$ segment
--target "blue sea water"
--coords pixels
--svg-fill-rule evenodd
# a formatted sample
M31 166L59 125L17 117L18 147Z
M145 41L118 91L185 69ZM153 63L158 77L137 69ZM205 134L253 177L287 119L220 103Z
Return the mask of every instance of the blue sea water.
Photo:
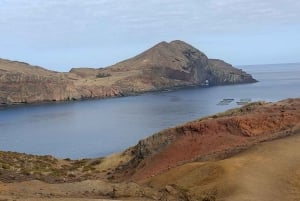
M163 129L208 115L224 111L230 108L237 107L236 101L245 98L251 98L253 102L258 100L271 101L276 101L288 98L300 97L300 64L276 64L271 65L239 66L244 70L253 75L259 82L251 84L234 85L203 88L182 89L177 91L149 93L138 96L64 103L23 106L3 109L0 110L0 150L22 152L43 155L52 155L62 158L80 158L104 156L116 152L121 151L130 146L134 145L141 139ZM216 105L222 98L235 98L233 102L228 105Z

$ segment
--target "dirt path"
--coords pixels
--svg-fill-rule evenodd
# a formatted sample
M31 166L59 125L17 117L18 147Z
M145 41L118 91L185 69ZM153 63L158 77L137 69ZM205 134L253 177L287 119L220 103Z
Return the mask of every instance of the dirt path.
M27 200L32 201L41 200L56 201L65 200L69 201L86 200L97 200L101 201L112 200L148 200L140 198L141 194L139 196L139 188L136 184L132 183L126 184L109 184L100 180L88 180L81 182L68 183L56 184L51 184L35 180L30 181L11 183L4 183L0 182L0 201L12 201L14 200L23 201ZM130 199L118 199L117 197L123 195L126 197L132 198ZM111 199L105 199L102 197L111 197Z

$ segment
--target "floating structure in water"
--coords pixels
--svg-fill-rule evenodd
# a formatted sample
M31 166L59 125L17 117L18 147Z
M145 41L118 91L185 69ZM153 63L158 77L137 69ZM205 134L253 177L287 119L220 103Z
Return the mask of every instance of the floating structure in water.
M222 100L216 105L228 105L233 101L235 100L232 98L226 98Z
M222 99L219 103L216 104L219 105L228 105L236 99L233 98L226 98ZM252 101L251 98L243 98L236 102L237 104L238 105L245 105L251 102Z

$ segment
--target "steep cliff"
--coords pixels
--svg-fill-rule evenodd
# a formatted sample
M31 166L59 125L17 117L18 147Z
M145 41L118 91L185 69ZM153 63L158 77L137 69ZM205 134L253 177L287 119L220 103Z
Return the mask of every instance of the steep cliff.
M243 83L248 83L255 82L251 75L245 72L240 69L234 68L232 65L225 62L221 60L215 59L209 59L208 64L209 62L209 71L210 75L211 75L209 79L211 84L214 85L232 84Z
M212 86L216 85L246 83L257 82L250 75L220 60L216 60L208 59L206 55L190 45L182 41L177 40L169 43L165 42L161 42L148 50L132 58L108 67L96 69L90 68L74 68L68 73L60 73L29 65L25 63L5 60L0 59L0 104L8 104L29 103L47 101L61 101L82 99L89 98L98 98L120 96L134 94L143 92L167 89L181 87L205 85Z
M3 104L24 103L31 102L49 101L60 100L64 100L68 99L71 90L73 86L72 82L66 79L64 75L56 72L46 70L40 67L32 66L28 64L19 62L4 60L0 59L0 103Z
M82 81L80 76L74 75L70 73L60 73L52 71L36 66L32 66L26 63L6 60L0 59L0 104L4 105L9 104L35 103L38 102L61 101L65 101L89 98L106 97L120 96L121 95L118 90L110 86L91 84L86 80Z

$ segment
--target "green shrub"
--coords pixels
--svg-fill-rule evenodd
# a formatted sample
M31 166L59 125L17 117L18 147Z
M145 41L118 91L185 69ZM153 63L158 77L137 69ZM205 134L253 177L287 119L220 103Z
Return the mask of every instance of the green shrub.
M102 78L111 76L111 74L107 73L98 73L96 76L96 78Z

